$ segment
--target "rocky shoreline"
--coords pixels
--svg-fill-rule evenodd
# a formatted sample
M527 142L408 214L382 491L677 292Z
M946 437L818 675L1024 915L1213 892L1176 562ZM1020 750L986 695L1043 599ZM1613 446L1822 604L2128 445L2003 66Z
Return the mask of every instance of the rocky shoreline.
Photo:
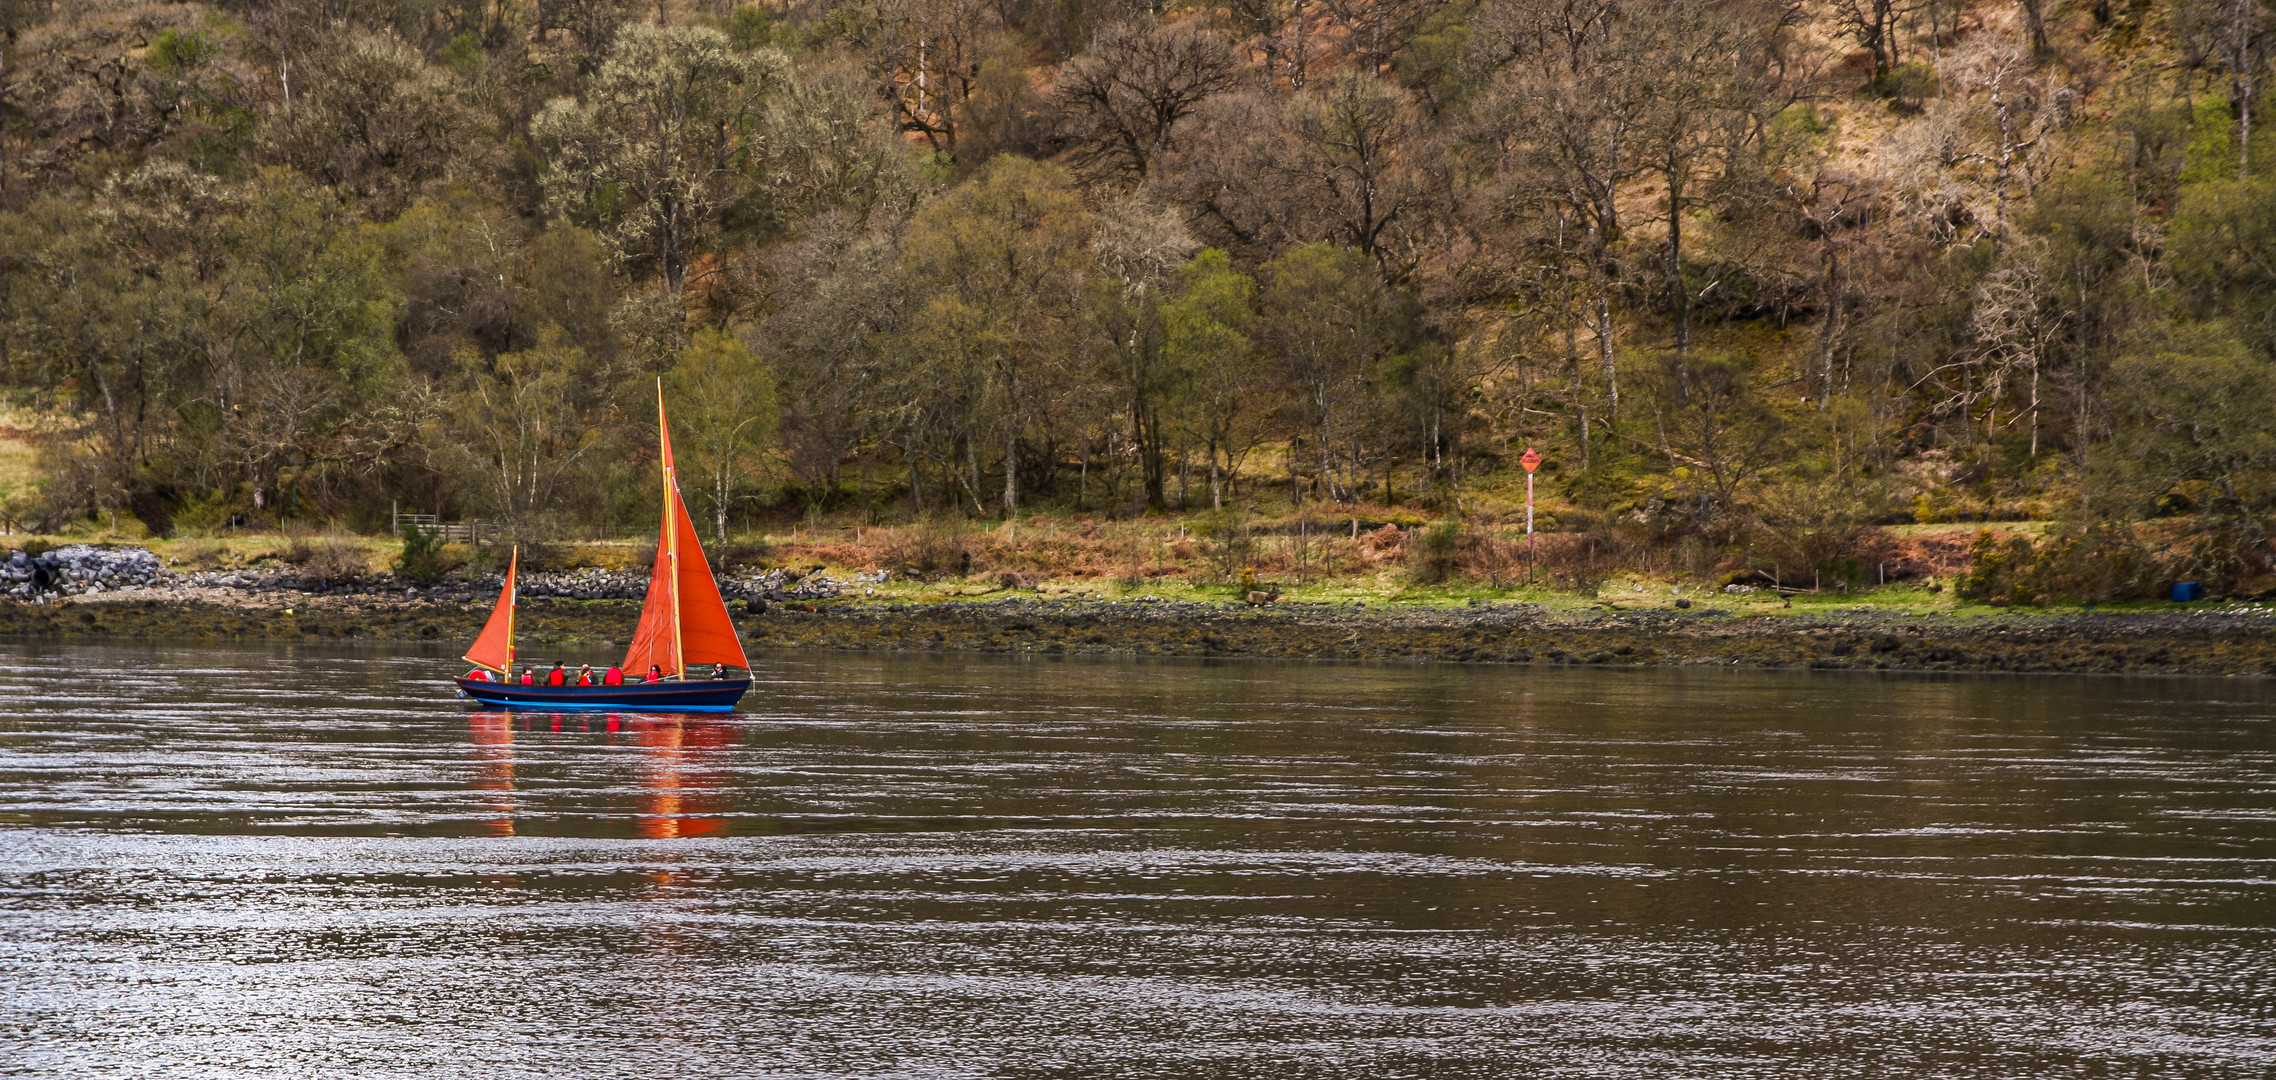
M735 604L738 624L755 652L773 648L1044 655L1183 656L1510 664L1865 669L1906 671L2123 673L2244 676L2276 675L2276 608L2249 605L2156 612L1973 616L1904 614L1854 610L1833 614L1733 615L1717 611L1559 612L1517 603L1460 608L1051 600L1014 597L918 604L850 599L772 599L750 594ZM180 582L29 602L0 600L0 635L72 640L466 641L488 616L491 597L478 588L431 591L261 591L225 584ZM578 599L572 596L524 596L520 609L523 655L533 661L601 659L628 640L640 603L624 598Z

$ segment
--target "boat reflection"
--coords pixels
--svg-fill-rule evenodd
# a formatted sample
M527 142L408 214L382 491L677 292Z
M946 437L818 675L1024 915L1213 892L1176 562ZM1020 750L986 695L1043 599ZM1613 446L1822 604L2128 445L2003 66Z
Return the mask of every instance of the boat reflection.
M724 773L717 770L733 741L735 729L730 724L694 716L649 715L622 717L622 726L644 750L641 808L636 820L636 831L645 838L661 838L726 835L728 799ZM621 719L613 715L608 718L613 729Z
M633 824L636 835L655 838L725 835L730 806L725 772L720 768L736 733L729 723L692 716L667 714L538 714L490 710L469 712L469 754L476 767L472 783L485 832L506 837L517 834L516 819L522 808L517 797L516 735L540 736L539 743L561 745L541 738L545 734L601 735L606 743L625 741L640 749Z
M478 791L499 793L481 802L482 807L499 815L484 822L487 831L494 835L513 835L515 831L514 817L516 806L513 796L515 784L514 717L505 711L475 711L468 718L472 757L477 767L472 786Z

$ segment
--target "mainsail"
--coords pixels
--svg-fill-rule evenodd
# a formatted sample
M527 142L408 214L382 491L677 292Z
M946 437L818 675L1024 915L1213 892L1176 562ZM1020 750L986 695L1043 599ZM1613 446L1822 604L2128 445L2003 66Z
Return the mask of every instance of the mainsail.
M683 674L691 664L718 664L747 669L749 664L701 547L696 529L686 510L677 485L675 464L659 379L658 398L663 488L662 524L645 604L623 667L628 675L645 674L652 664L668 676Z
M464 654L466 659L480 667L503 673L509 673L515 658L514 631L519 546L513 551L500 596L488 621L471 648Z

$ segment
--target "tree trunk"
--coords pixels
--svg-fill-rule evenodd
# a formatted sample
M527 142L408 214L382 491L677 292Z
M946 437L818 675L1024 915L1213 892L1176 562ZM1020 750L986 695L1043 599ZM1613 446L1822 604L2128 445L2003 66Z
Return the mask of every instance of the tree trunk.
M2038 453L2039 433L2039 384L2040 368L2038 354L2034 351L2031 368L2030 407L2030 456L2036 458Z
M1300 440L1292 436L1289 443L1287 461L1290 483L1292 511L1302 506L1302 494L1299 465Z
M1008 520L1016 515L1017 505L1017 483L1016 436L1007 430L1004 442L1005 464L1005 475L1003 491L1003 512Z
M1134 433L1140 450L1146 502L1149 509L1161 510L1166 507L1165 491L1166 456L1158 420L1152 416L1151 411L1134 403L1133 414Z
M1668 181L1668 237L1667 270L1676 350L1679 356L1688 356L1690 345L1688 318L1688 291L1681 277L1680 252L1682 239L1681 222L1681 163L1677 152L1671 149L1666 164L1666 174Z
M2043 0L2020 0L2030 37L2031 50L2035 56L2044 56L2051 50L2046 34L2042 8Z
M714 481L715 505L714 509L715 525L715 541L724 546L727 537L728 501L728 476L724 469L715 474Z
M1217 453L1217 445L1213 439L1209 445L1210 487L1213 510L1219 511L1223 509L1221 478Z
M1825 285L1826 311L1821 329L1820 353L1821 411L1830 407L1830 393L1834 364L1835 346L1839 331L1840 305L1838 252L1829 240L1825 255Z
M2238 177L2242 181L2248 174L2253 98L2255 85L2251 47L2251 13L2258 8L2258 0L2232 0L2231 44L2232 98L2238 111L2239 123L2239 154Z
M1601 360L1608 391L1608 404L1606 415L1609 424L1617 426L1619 401L1612 321L1607 297L1601 291L1596 299L1596 330Z
M974 499L975 515L985 515L985 509L980 497L981 475L977 459L976 440L968 436L964 439L969 473L969 482L966 486L968 494Z

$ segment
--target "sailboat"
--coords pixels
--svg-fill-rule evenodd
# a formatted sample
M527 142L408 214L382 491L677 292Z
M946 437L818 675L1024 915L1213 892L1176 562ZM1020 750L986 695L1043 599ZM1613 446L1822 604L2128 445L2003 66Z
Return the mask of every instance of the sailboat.
M612 710L670 712L729 712L750 687L749 663L678 489L671 441L659 379L658 400L663 496L662 521L651 577L639 623L621 668L626 678L624 685L525 685L513 680L518 546L511 557L502 590L487 623L464 658L495 677L474 679L472 672L455 680L462 696L496 707L553 710ZM737 669L744 674L728 678L689 677L691 666ZM645 679L653 666L662 676L653 682Z

